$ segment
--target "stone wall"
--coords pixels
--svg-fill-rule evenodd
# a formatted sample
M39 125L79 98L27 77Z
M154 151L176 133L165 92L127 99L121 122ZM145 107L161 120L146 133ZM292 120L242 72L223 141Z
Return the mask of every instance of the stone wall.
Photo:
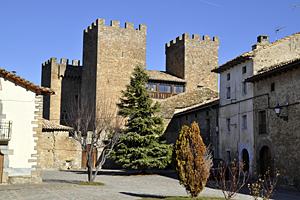
M218 75L214 73L211 73L211 70L218 66L218 60L219 38L215 36L212 41L209 36L204 35L202 40L200 39L200 35L194 34L193 35L191 40L190 35L191 34L185 33L181 36L176 38L176 40L172 40L171 42L166 44L166 71L177 76L186 80L187 84L184 91L190 91L195 89L199 86L200 87L208 87L215 90L218 90Z
M300 57L300 33L296 33L296 34L286 37L277 41L262 49L258 49L257 51L253 51L254 56L255 56L253 60L254 66L254 74L256 74L260 69L272 66L279 63L284 62Z
M214 157L218 157L218 147L217 149L218 141L218 134L216 130L218 122L218 109L219 99L215 98L211 100L206 100L202 103L190 107L185 109L180 109L176 111L165 132L164 135L167 140L167 143L176 143L181 128L185 125L191 126L194 121L198 123L200 130L200 134L204 142L207 147L209 146L211 151L213 152Z
M299 82L300 78L300 72L298 68L294 68L291 70L287 70L281 73L268 78L262 79L254 83L254 95L259 97L254 98L254 105L255 111L254 120L255 128L254 126L255 135L257 170L260 171L260 163L262 162L260 155L262 147L266 146L270 149L271 157L271 161L270 163L272 172L276 168L280 170L280 183L286 185L300 187L300 165L299 167L300 160L299 147L300 137L299 133L300 121L300 95L298 91L300 90ZM260 134L259 131L259 112L264 111L266 112L266 133ZM277 116L274 109L277 105L281 106L280 116L289 116L287 121ZM271 84L275 83L274 91L271 91Z
M164 118L164 124L166 131L164 135L168 143L172 143L176 141L178 136L178 126L175 121L171 121L173 117L176 110L176 109L180 109L187 108L200 103L203 103L212 99L217 98L219 97L219 93L216 91L209 88L200 88L192 91L186 92L166 99L162 101L160 101L161 105L159 115L163 116Z
M79 60L72 60L72 65L69 65L68 60L63 58L61 59L60 63L57 62L57 58L52 58L42 64L42 76L41 85L44 87L48 87L54 90L56 94L52 95L44 96L43 111L43 117L52 121L55 123L60 124L61 114L64 110L69 110L67 108L74 99L75 94L76 95L80 96L81 86L81 74L82 74L80 65Z
M82 152L81 148L80 143L70 137L69 139L69 131L65 130L54 130L48 129L43 131L42 135L39 138L38 144L40 147L40 156L38 164L42 170L47 170L70 169L77 169L81 168L81 160Z
M97 103L96 108L103 106L105 104L112 104L108 106L114 108L121 95L120 91L126 89L125 85L130 84L130 77L134 69L138 64L145 68L146 62L146 25L139 25L139 28L134 29L134 24L130 23L126 23L124 28L120 28L120 21L111 21L111 26L105 26L105 19L97 19L89 28L84 31L84 45L83 60L84 64L83 73L83 84L82 91L91 95L91 99L95 98ZM106 102L108 98L110 102Z

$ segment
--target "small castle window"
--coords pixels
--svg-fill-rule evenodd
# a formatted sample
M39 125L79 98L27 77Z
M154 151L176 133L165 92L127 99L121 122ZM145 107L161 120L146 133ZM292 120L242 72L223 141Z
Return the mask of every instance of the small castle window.
M228 73L227 76L227 81L230 80L230 73Z
M125 55L124 51L122 51L121 55L124 59Z
M275 91L275 83L271 83L271 91Z
M242 69L242 72L243 74L246 73L246 67L245 65Z
M243 115L242 118L242 129L247 129L247 115Z
M246 82L242 82L242 93L243 95L247 94L247 83Z
M230 118L226 119L226 130L229 131L230 131L230 119L228 119Z
M226 98L229 99L231 98L231 90L229 86L227 89L226 96Z

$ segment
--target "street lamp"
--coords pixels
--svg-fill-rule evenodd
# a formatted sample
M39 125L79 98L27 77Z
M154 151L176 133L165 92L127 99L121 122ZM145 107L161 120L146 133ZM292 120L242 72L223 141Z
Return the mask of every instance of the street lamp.
M288 121L288 116L280 116L281 105L280 107L279 104L275 107L275 111L276 115L285 121Z

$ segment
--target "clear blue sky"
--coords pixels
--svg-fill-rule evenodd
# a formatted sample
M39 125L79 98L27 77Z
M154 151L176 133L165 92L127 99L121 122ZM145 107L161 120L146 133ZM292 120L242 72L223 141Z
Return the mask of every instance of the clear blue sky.
M106 24L110 25L110 20L119 20L123 28L126 22L134 23L136 29L139 24L147 24L147 69L165 71L165 56L164 49L166 43L185 33L215 36L220 36L219 65L241 54L251 50L251 46L256 43L256 37L263 34L270 36L270 42L275 42L275 29L285 26L277 35L278 39L300 32L300 7L296 7L292 12L293 6L300 4L300 0L185 0L181 1L177 0L79 0L0 0L0 67L10 71L17 71L18 75L37 84L40 84L41 74L41 64L52 57L82 60L83 30L98 18L106 19Z

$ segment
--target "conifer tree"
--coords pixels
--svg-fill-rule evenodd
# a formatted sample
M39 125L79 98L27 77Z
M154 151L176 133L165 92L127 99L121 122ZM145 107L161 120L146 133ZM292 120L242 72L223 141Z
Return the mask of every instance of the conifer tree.
M209 174L210 163L206 163L205 159L206 148L201 137L199 127L197 122L193 122L190 128L188 125L183 126L180 132L179 137L174 148L172 152L172 157L175 162L175 167L179 180L180 184L183 185L192 197L197 197L204 188L206 184Z
M173 145L168 145L162 140L162 136L164 129L162 117L154 115L159 111L160 104L157 101L154 105L152 100L147 92L146 84L149 78L145 71L141 66L137 66L133 73L133 77L130 78L131 82L127 87L126 91L121 91L124 97L120 98L121 103L117 104L120 110L119 114L129 119L126 125L125 133L122 138L122 142L118 144L111 154L111 156L118 164L122 164L123 168L132 168L141 169L144 174L146 169L157 167L160 168L164 168L167 166L171 150Z

